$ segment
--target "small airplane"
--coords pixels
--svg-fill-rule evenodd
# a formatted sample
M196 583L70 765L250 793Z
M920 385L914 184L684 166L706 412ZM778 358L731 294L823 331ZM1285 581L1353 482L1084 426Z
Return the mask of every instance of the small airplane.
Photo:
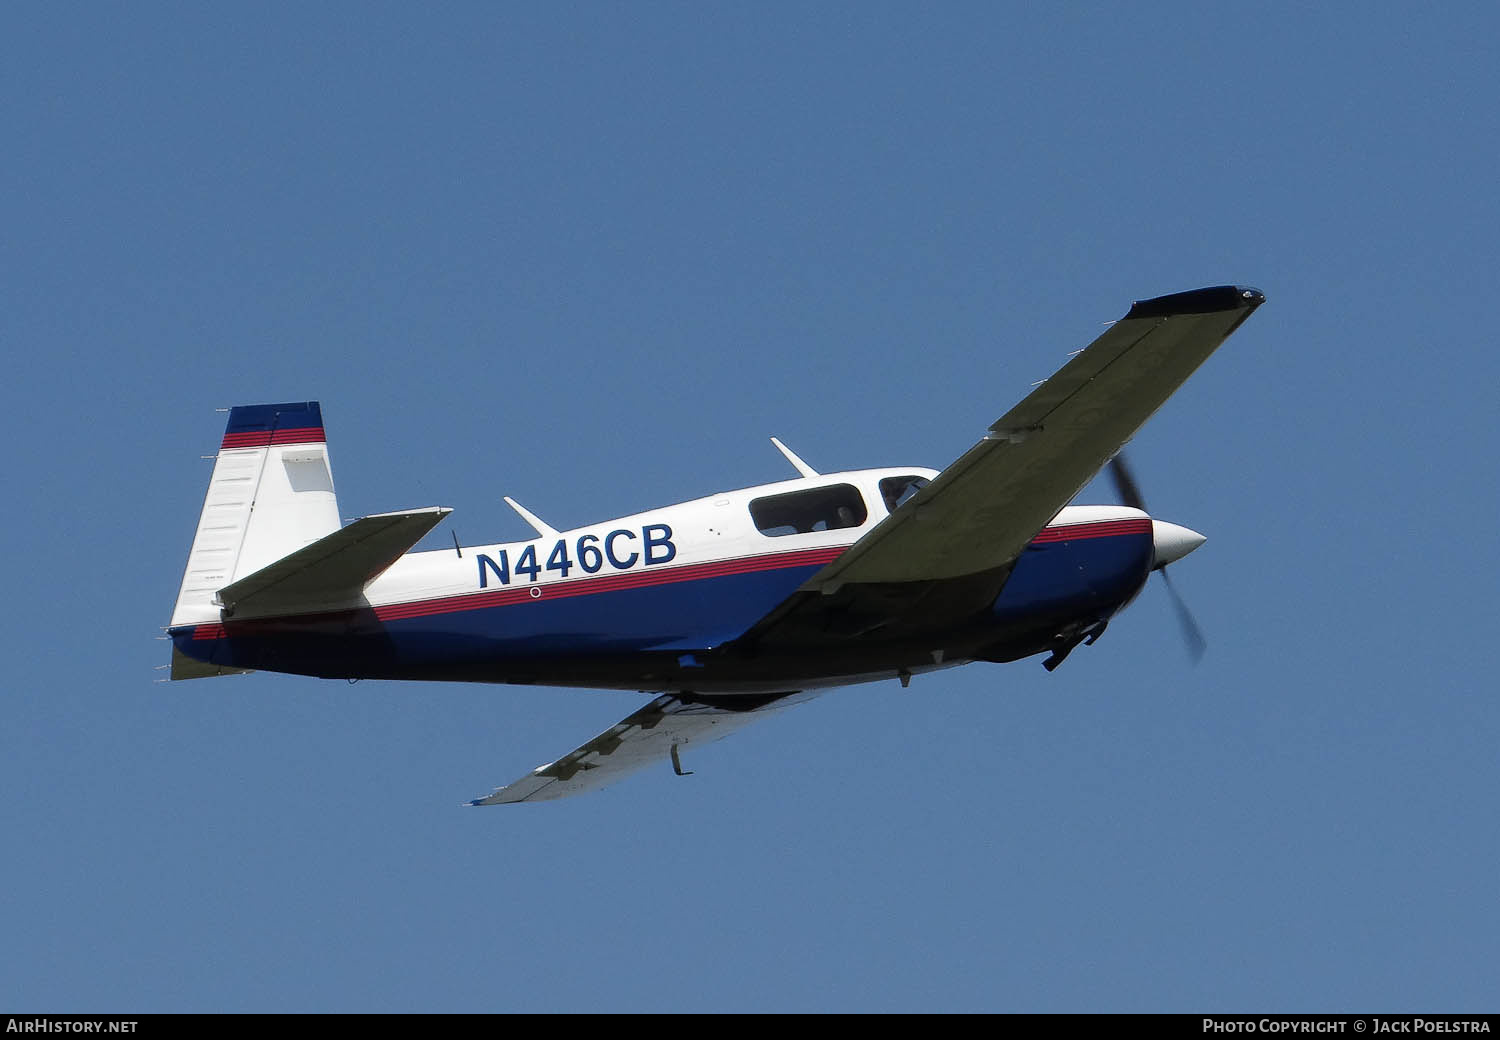
M264 670L330 678L439 680L611 688L652 693L653 699L604 733L469 805L554 799L602 787L649 763L668 761L683 776L680 747L706 742L831 687L913 675L972 662L1006 662L1044 653L1049 672L1080 644L1092 644L1150 577L1204 543L1202 534L1152 518L1118 452L1137 430L1265 299L1255 288L1217 286L1143 300L994 424L971 449L942 471L902 467L822 474L772 438L799 476L564 531L555 529L512 500L505 499L537 532L528 541L417 551L411 549L452 510L435 506L367 516L341 525L318 402L231 408L170 625L172 680ZM1123 505L1070 505L1070 500L1110 461ZM1201 652L1202 638L1177 599L1190 642Z

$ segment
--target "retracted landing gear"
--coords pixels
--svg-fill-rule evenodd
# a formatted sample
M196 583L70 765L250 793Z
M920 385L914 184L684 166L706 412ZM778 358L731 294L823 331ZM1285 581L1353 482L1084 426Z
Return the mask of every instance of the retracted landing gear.
M1103 633L1109 623L1105 620L1100 620L1070 636L1063 639L1053 647L1053 652L1043 663L1043 667L1050 672L1056 669L1080 643L1091 646Z

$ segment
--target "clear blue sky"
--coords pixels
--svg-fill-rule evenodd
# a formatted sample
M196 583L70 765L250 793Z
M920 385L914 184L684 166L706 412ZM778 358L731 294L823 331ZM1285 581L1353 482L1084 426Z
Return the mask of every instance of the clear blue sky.
M220 4L12 6L0 39L0 262L11 591L0 746L0 1007L15 1010L1495 1010L1500 949L1495 577L1497 195L1493 5L1181 5L1155 13L1107 5L598 5ZM1137 437L1132 456L1155 512L1210 536L1175 572L1212 642L1192 669L1159 588L1051 676L1035 660L842 690L693 755L687 781L663 767L581 800L476 811L458 804L566 750L634 709L635 695L576 690L332 682L271 675L157 685L168 618L228 405L321 399L345 515L442 503L466 543L525 536L505 493L561 528L791 474L765 438L776 433L814 466L944 465L1134 299L1225 281L1260 286L1270 301Z

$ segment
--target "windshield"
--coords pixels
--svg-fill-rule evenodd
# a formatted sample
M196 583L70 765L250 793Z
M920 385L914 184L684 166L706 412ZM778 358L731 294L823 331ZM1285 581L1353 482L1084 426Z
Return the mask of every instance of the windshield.
M929 483L927 478L915 475L882 478L879 486L888 511L893 512Z

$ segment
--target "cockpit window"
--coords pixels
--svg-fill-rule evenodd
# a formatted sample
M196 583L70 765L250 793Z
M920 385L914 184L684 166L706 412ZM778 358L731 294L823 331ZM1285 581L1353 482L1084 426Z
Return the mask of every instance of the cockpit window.
M879 486L888 511L893 512L930 482L927 478L915 475L885 478L881 480Z
M774 537L857 527L862 526L868 515L866 506L858 489L848 483L755 499L750 504L750 511L756 527L763 534Z

